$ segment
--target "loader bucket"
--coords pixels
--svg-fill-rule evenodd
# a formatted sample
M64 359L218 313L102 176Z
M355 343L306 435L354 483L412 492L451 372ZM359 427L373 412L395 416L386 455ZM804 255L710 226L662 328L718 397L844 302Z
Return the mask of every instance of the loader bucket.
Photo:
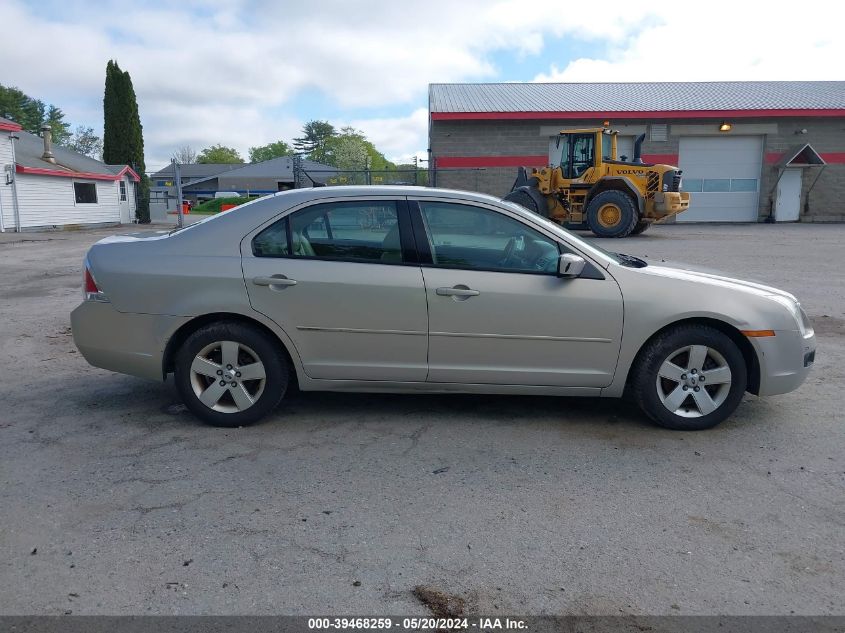
M516 179L510 191L512 192L521 187L528 185L528 178L526 170L524 167L519 167L518 170Z

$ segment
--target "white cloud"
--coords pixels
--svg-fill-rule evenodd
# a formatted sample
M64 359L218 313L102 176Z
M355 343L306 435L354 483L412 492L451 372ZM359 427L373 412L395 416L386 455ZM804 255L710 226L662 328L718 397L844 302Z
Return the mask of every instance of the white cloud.
M495 66L493 53L504 53L549 69L535 78L548 81L639 81L707 79L828 78L838 60L845 56L839 31L843 12L837 4L817 2L800 9L794 4L711 1L707 4L675 2L631 8L630 2L607 0L594 7L553 0L539 7L519 0L429 0L422 4L369 0L319 0L309 3L280 3L276 0L184 0L180 2L105 0L94 3L84 0L3 0L0 58L4 61L2 82L64 108L70 121L100 127L105 63L112 57L132 75L144 126L148 165L162 165L176 147L189 143L198 149L219 141L246 154L248 147L298 135L303 122L294 114L302 94L322 96L327 106L312 116L328 116L339 126L344 119L363 131L389 158L407 157L426 148L426 91L428 83L520 79L502 75ZM600 45L606 53L554 66L541 56L553 37ZM369 118L359 116L369 108L380 115ZM405 111L407 116L383 115Z
M28 93L64 107L69 120L99 127L105 63L114 57L132 76L144 124L148 163L163 163L175 147L188 143L201 147L220 141L246 152L247 147L297 135L302 123L290 117L278 122L272 113L281 111L304 92L323 94L338 110L405 106L414 111L410 116L357 122L386 154L398 156L425 148L419 109L425 103L427 83L495 79L497 71L489 60L492 51L506 51L524 57L541 53L545 39L566 33L620 41L639 23L621 11L610 11L612 17L597 21L590 12L572 12L568 2L550 2L543 11L529 10L522 1L431 0L421 5L371 0L353 3L341 0L281 4L274 0L188 0L178 3L67 0L33 4L20 0L6 0L3 10L4 36L0 40L0 59L4 59L4 83L16 85Z
M418 108L407 117L361 119L352 121L348 124L363 132L368 139L391 161L401 163L407 163L413 160L414 153L423 158L427 158L427 154L424 150L427 146L428 118L428 108ZM411 151L418 147L418 151Z
M779 2L765 3L712 0L705 6L698 3L675 3L668 5L659 22L647 25L632 36L614 44L601 57L576 59L561 67L551 65L549 70L536 76L535 81L573 81L578 82L633 81L801 80L838 80L842 73L835 65L845 56L845 40L841 36L841 26L845 11L840 3L824 1L800 6L793 3Z

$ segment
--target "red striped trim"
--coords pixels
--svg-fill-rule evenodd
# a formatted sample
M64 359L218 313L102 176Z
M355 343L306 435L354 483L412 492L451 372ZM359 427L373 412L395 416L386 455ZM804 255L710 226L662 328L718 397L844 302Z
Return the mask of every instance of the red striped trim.
M522 156L469 156L457 157L453 156L445 157L437 157L435 163L437 168L462 168L495 167L539 166L548 164L548 155L524 155Z
M14 132L21 131L22 127L16 123L9 121L11 122L0 122L0 131L5 131Z
M435 161L436 168L462 168L540 166L548 166L548 155L523 155L521 156L459 156L437 157ZM679 162L679 154L642 154L643 162L677 166ZM845 164L845 152L835 152L831 153L819 153L827 164ZM778 163L783 157L783 152L767 152L764 158L764 162L770 165Z
M827 164L845 164L845 152L830 152L826 153L818 153ZM770 165L777 164L783 157L785 153L781 152L767 152L764 157L764 162Z
M28 167L17 164L16 169L17 173L32 175L37 175L86 179L94 180L115 181L120 180L128 173L134 182L139 182L140 178L136 172L127 166L117 174L106 174L82 172L56 170L44 168Z
M437 168L465 168L498 167L541 166L549 165L548 156L544 155L524 155L522 156L483 156L437 157L435 163ZM644 154L642 158L644 162L651 163L674 165L678 165L678 154Z
M663 164L677 166L679 158L677 154L642 154L642 160L646 163Z
M557 119L606 119L611 118L666 119L690 118L695 119L713 119L767 117L845 117L845 109L760 109L756 110L693 110L647 111L589 111L489 112L431 112L431 120L524 120Z

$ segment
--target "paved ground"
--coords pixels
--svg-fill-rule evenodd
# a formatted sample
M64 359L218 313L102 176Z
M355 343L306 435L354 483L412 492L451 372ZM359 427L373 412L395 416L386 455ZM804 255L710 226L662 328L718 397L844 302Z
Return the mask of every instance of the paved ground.
M845 487L843 366L845 362L845 225L667 226L609 246L648 258L692 261L775 284L798 294L819 329L817 369L797 393L762 400L748 395L733 418L715 430L690 435L653 428L632 407L617 401L515 397L298 394L264 425L226 431L199 425L179 404L172 383L156 384L91 368L74 351L67 314L80 300L80 264L87 246L109 231L0 236L0 403L0 614L251 613L428 613L410 591L420 583L465 598L471 611L531 614L828 614L845 612Z

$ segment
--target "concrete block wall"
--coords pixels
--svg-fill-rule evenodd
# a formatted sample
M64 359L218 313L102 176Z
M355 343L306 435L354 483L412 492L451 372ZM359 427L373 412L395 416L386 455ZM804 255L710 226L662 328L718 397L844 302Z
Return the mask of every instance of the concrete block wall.
M729 133L718 133L719 120L683 119L660 120L669 126L667 140L660 142L651 141L648 132L643 147L643 154L679 156L680 135L672 131L674 127L692 135L743 135L751 133L764 135L758 216L761 221L769 216L773 204L778 173L777 158L797 145L808 143L820 154L839 154L825 168L812 167L803 169L801 221L845 221L845 118L787 118L729 119L735 128ZM432 121L430 131L430 145L434 159L445 157L478 157L547 156L549 136L546 132L549 128L597 127L602 121L588 120L486 121ZM436 186L479 191L500 197L509 191L516 175L517 166L474 168L437 168ZM652 120L612 119L612 126L641 127L649 131ZM816 185L811 185L818 175Z

